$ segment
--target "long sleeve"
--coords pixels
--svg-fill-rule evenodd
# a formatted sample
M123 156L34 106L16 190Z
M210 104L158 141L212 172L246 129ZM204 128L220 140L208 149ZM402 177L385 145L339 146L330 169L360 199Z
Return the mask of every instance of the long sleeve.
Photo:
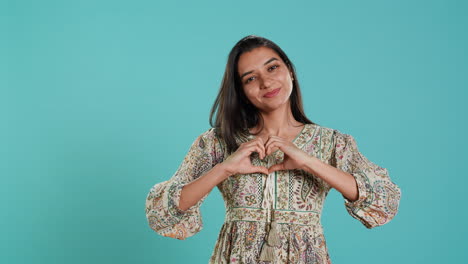
M353 136L341 133L335 129L334 136L335 149L333 157L336 168L353 175L357 183L359 194L358 199L352 202L343 196L345 207L350 215L361 222L365 226L370 229L374 227L383 225L390 221L397 214L401 195L401 191L398 185L392 182L389 176L388 170L377 165L372 162L359 152L356 142Z
M178 208L182 187L201 176L212 168L218 161L219 152L215 145L218 142L214 132L214 127L210 129L198 136L192 144L188 152L175 173L170 179L156 184L151 188L146 200L146 206L145 211L149 226L156 232L163 236L170 237L182 240L194 235L200 231L203 227L202 217L200 211L200 206L208 195L206 195L196 204L184 211Z

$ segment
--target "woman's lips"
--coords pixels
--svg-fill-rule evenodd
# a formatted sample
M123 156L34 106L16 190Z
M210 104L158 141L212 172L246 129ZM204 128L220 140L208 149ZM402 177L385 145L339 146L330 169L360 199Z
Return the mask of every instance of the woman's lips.
M270 98L276 96L279 92L281 88L278 88L270 92L265 94L264 97Z

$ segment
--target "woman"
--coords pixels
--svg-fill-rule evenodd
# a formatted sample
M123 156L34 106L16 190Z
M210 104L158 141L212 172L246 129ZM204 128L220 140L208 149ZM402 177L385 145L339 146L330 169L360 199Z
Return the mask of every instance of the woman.
M157 184L151 188L146 201L146 214L150 227L161 235L184 240L202 230L201 204L212 189L217 186L225 200L226 216L209 263L331 263L320 220L323 203L330 189L334 188L343 195L345 207L350 214L369 229L389 222L397 214L401 193L400 188L390 180L387 170L371 162L359 152L354 138L337 130L318 125L309 120L304 114L299 85L293 64L282 50L273 42L264 38L252 35L240 40L230 52L222 84L210 115L210 123L212 127L196 138L181 165L171 179ZM212 121L216 109L217 113L214 128Z

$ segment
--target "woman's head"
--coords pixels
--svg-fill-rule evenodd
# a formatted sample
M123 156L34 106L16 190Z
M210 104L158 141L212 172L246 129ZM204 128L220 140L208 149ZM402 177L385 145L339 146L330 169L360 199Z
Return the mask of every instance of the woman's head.
M288 65L280 57L277 52L268 47L262 46L241 54L237 62L237 70L240 81L240 86L243 90L238 92L245 95L246 104L251 104L262 113L273 111L281 108L285 109L290 108L289 103L290 96L293 88L293 74Z
M228 146L228 152L236 151L237 147L234 135L245 133L247 129L263 123L261 112L268 112L280 107L288 106L296 120L302 123L314 124L305 115L303 110L301 93L293 64L282 49L273 42L265 38L253 35L249 35L238 41L229 54L220 90L210 113L210 124L215 127ZM265 97L265 94L271 92L280 87L278 94L273 97ZM217 109L215 125L213 125L212 119Z

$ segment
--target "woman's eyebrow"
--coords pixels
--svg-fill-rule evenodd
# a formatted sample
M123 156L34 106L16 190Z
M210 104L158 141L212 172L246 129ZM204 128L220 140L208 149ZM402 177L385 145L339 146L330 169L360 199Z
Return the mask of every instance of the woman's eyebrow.
M273 57L271 58L264 63L263 65L265 65L271 62L271 61L278 60L277 58ZM242 79L244 76L249 74L253 72L253 69L252 71L244 72L246 73L242 74L240 78Z

